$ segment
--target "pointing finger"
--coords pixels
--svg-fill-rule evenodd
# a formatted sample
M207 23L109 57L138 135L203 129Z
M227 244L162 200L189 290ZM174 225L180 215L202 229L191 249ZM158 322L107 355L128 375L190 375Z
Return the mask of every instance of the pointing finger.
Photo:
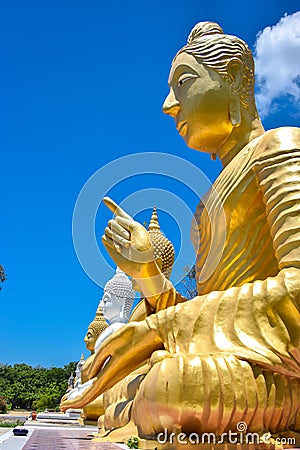
M103 200L104 203L114 214L127 219L131 219L131 217L118 205L112 199L108 197L104 197Z

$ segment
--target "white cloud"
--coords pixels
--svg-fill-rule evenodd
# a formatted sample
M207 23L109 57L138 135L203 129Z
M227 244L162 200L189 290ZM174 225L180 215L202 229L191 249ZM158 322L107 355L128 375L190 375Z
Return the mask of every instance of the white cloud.
M256 75L257 91L256 98L258 110L262 116L266 116L274 104L274 100L286 95L297 105L300 104L300 10L296 13L282 17L278 23L272 27L267 27L262 31L258 33L255 45L255 53Z

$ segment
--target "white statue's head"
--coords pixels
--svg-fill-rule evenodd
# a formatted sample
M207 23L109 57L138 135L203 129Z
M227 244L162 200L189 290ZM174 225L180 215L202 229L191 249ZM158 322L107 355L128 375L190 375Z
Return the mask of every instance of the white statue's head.
M101 307L103 311L104 317L111 323L113 323L117 321L123 322L123 315L122 310L123 304L122 300L121 303L114 294L106 291L103 296L99 304Z
M99 304L103 311L104 316L111 324L117 322L121 322L125 323L129 320L130 313L135 295L135 292L129 279L118 267L116 273L113 278L106 283L103 296Z

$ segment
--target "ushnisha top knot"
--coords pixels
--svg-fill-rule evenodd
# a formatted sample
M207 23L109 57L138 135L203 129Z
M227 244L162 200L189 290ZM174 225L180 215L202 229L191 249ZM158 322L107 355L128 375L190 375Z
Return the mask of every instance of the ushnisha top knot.
M199 22L194 26L189 35L187 41L188 44L192 44L191 43L198 40L204 36L218 34L224 34L223 30L220 26L220 25L214 22L204 21L206 22Z

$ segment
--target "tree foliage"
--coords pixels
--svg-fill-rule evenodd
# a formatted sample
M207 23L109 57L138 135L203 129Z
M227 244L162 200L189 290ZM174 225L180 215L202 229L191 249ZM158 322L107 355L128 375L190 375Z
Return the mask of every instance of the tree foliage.
M184 275L182 279L178 289L183 296L188 299L191 299L197 296L196 270L195 266L194 264L191 268L187 266L183 268L183 271Z
M7 404L4 396L0 395L0 413L6 413L7 409Z
M3 266L0 265L0 283L3 283L6 279L5 271L4 270ZM1 291L1 287L0 285L0 289Z
M65 394L67 388L70 372L74 372L76 365L74 361L61 368L54 367L46 368L40 366L32 367L26 364L16 364L13 366L0 364L0 396L3 396L7 404L13 409L19 408L31 410L34 409L38 410L51 409L57 409L59 405L61 397Z

